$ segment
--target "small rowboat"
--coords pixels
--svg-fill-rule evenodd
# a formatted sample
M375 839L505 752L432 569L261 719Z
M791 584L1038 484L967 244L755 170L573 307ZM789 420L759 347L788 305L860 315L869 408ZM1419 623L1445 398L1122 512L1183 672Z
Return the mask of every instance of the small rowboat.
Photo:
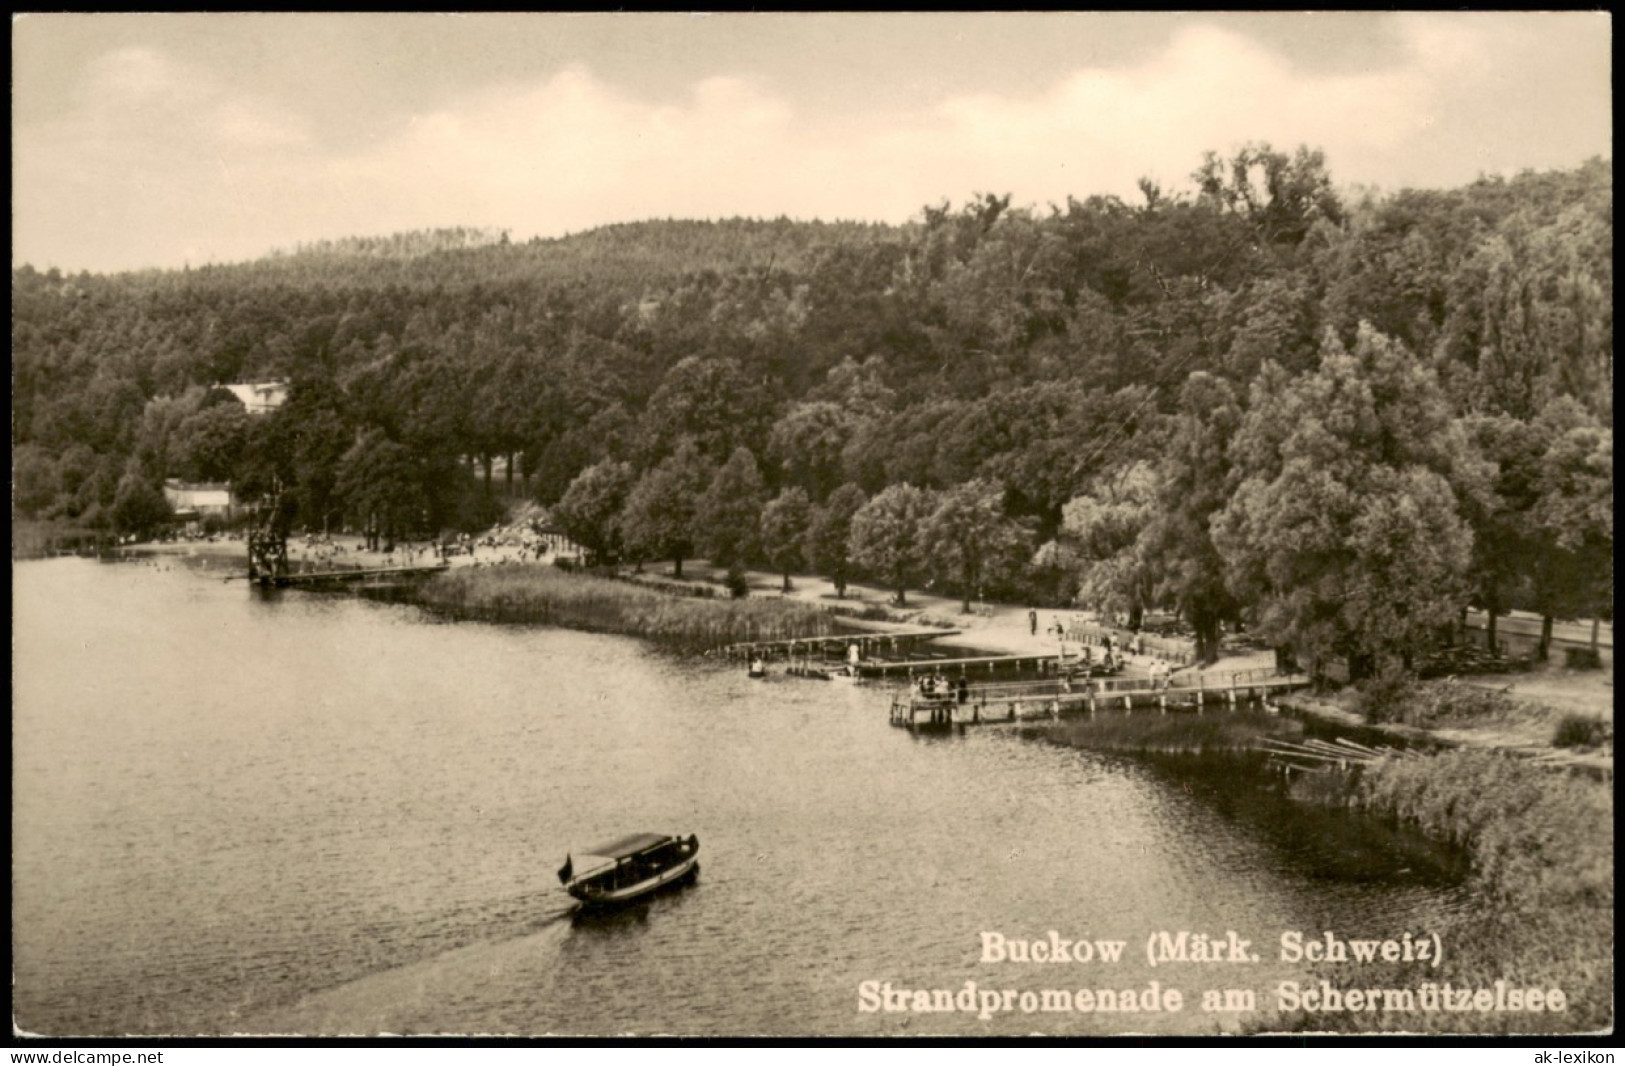
M579 870L570 855L557 874L568 894L590 906L605 906L631 902L698 873L698 843L697 836L681 837L645 833L632 835L586 850Z

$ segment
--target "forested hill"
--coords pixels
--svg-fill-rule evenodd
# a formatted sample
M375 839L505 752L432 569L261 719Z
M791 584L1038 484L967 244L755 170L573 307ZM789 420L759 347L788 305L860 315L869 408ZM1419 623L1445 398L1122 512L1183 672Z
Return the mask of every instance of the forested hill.
M775 268L798 273L812 269L820 256L834 249L901 243L912 228L868 223L737 219L713 221L657 220L611 225L561 237L512 242L506 232L464 227L405 232L381 237L352 237L308 243L246 263L190 268L180 272L146 272L139 277L152 286L219 284L242 286L289 284L337 289L398 285L419 288L508 283L606 286L621 294L674 283L685 274Z
M925 557L853 556L866 573L1025 596L1064 594L1077 581L1091 602L1131 611L1164 603L1202 620L1245 614L1274 636L1323 650L1400 639L1438 612L1391 603L1395 588L1452 609L1467 601L1571 611L1596 607L1597 545L1612 542L1612 164L1362 198L1340 196L1319 153L1254 147L1201 161L1187 195L1145 184L1136 202L1093 196L1034 211L992 195L927 209L909 227L779 221L643 222L525 243L470 228L326 242L246 264L108 276L13 270L14 506L19 513L133 531L152 526L161 479L229 480L249 495L276 483L303 524L381 523L419 531L486 518L491 470L509 471L515 493L594 506L602 553L771 555L766 543L716 544L717 515L690 525L643 506L661 495L761 502L800 489L813 521L834 501L909 499L919 521L958 492L1009 534L938 543ZM275 416L249 417L214 384L289 380L293 399ZM999 557L965 561L974 544L1009 546ZM1433 546L1408 555L1406 536Z

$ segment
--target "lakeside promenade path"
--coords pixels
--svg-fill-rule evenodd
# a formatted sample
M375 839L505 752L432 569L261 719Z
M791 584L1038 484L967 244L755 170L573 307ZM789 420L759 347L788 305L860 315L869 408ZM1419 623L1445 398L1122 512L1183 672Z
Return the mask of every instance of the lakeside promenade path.
M745 574L753 598L786 598L820 606L885 607L891 620L875 626L908 630L934 624L957 630L932 640L937 648L962 648L1009 655L1055 655L1061 648L1053 627L1096 621L1088 612L1038 608L1037 630L1034 634L1026 604L976 603L971 613L962 613L961 599L910 589L905 607L893 606L893 591L868 584L849 584L845 598L837 598L831 581L812 574L792 575L792 590L783 594L781 575L753 569ZM1473 677L1467 683L1492 688L1547 709L1551 715L1495 723L1472 729L1438 729L1431 731L1454 742L1478 746L1521 748L1549 746L1555 718L1570 712L1613 720L1612 626L1604 626L1600 635L1605 649L1603 671L1574 672L1554 666L1526 674ZM134 546L139 553L199 555L215 559L223 575L246 568L246 545L241 539ZM451 567L553 564L554 554L521 560L515 545L481 546L476 537L473 553L452 556ZM376 568L403 563L402 553L367 552L359 536L333 536L332 541L344 549L335 556L343 565ZM1218 687L1231 673L1272 667L1273 653L1255 650L1244 654L1227 654L1206 672ZM685 560L683 584L722 585L722 576L702 558ZM1567 641L1589 644L1590 624L1558 624L1556 636ZM1147 677L1152 658L1128 655L1125 677ZM644 565L647 578L672 580L670 562ZM300 566L303 541L290 541L290 561ZM1513 631L1526 628L1530 619L1514 615ZM1348 714L1327 703L1323 712L1334 718Z

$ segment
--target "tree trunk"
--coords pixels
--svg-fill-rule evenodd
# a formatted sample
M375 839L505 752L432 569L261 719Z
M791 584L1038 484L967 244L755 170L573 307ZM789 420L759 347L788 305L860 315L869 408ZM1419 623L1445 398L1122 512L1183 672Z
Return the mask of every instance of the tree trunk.
M680 556L674 556L674 577L681 580L683 576L682 572L683 558Z
M782 575L782 592L786 594L792 591L790 572L786 571Z
M514 462L515 458L514 453L508 452L506 458L505 483L505 493L510 499L513 495L514 469Z
M487 497L491 496L493 473L493 457L487 453L480 456L480 461L483 467L484 483L485 493Z
M1600 613L1594 613L1591 625L1590 648L1593 656L1597 657L1600 663L1600 645L1599 641L1600 633Z
M904 586L899 585L897 591L897 599L896 601L898 606L906 606L906 591Z
M1549 614L1542 615L1540 636L1536 651L1536 660L1542 662L1548 661L1552 637L1554 618Z
M1127 628L1138 633L1142 626L1144 614L1144 608L1142 603L1136 601L1131 604L1128 614L1128 623Z
M1204 620L1201 624L1192 623L1195 634L1197 660L1202 666L1210 665L1218 660L1221 634L1219 621L1215 620ZM1279 667L1280 652L1278 648L1277 657Z
M1289 645L1279 645L1274 648L1276 670L1282 673L1292 673L1297 671L1298 667L1294 649Z
M1497 652L1497 614L1493 606L1486 609L1486 647L1492 654Z
M844 599L847 583L843 575L837 575L832 579L836 589L838 599Z

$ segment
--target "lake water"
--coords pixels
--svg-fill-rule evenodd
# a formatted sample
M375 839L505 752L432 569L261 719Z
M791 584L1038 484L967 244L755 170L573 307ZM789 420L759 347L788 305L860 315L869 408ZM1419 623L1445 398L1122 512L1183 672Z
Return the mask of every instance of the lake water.
M377 1033L965 1034L1203 1032L1235 1026L1195 1009L1202 988L1267 989L1307 971L1275 958L1282 930L1380 936L1429 930L1461 905L1459 891L1352 817L1300 814L1260 793L1211 789L1145 762L1039 744L1001 726L933 738L889 727L883 690L775 677L758 682L717 663L673 658L632 640L562 630L438 622L414 607L293 591L267 594L220 578L237 568L170 557L114 563L61 559L14 564L13 929L16 1022L42 1034ZM571 849L642 829L700 836L702 871L696 884L606 919L577 920L553 873ZM1181 1014L913 1014L860 1011L863 981L913 988L1140 988L1153 979L1187 994ZM1119 964L997 965L980 962L982 931L1035 939L1054 929L1063 937L1127 941ZM1156 930L1241 934L1263 957L1254 965L1147 964L1145 941Z

